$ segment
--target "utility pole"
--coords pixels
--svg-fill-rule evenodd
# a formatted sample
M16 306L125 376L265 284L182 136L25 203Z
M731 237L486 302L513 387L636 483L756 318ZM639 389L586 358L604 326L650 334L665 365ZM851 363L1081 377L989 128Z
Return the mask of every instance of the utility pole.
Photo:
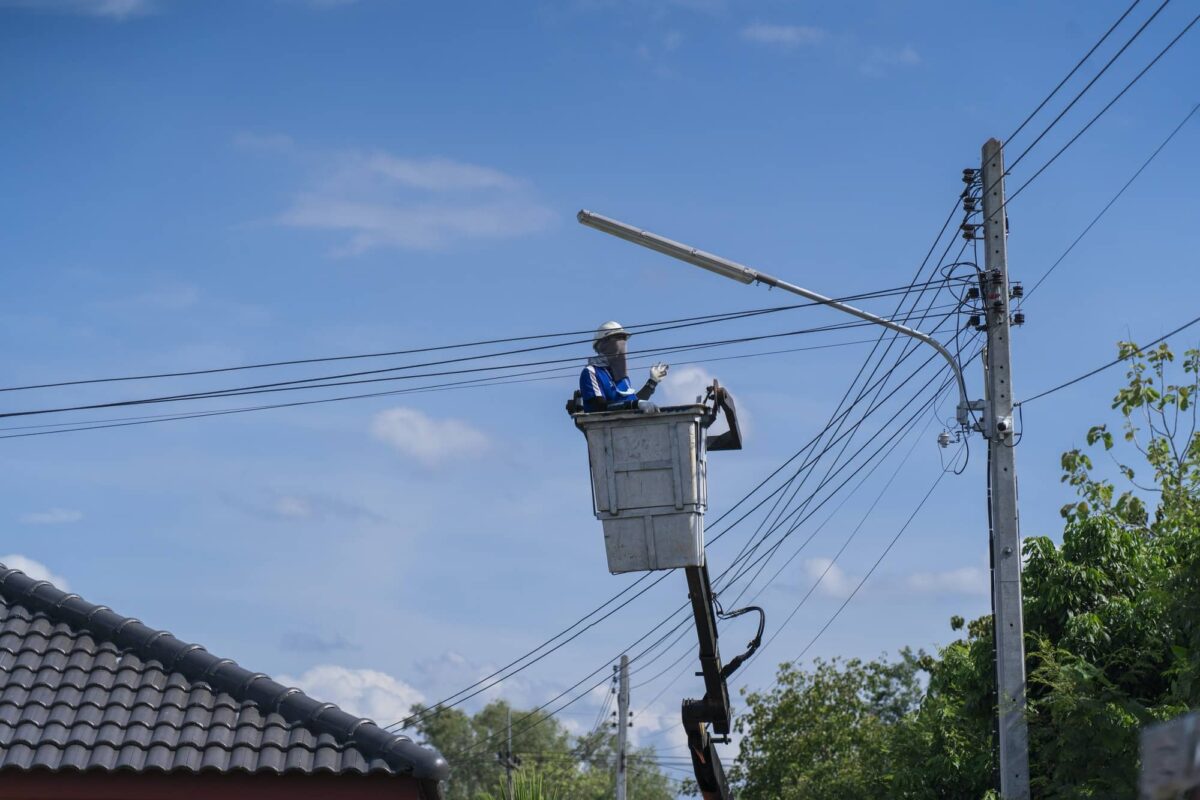
M620 662L617 719L617 751L615 792L616 800L626 800L627 794L627 731L631 724L628 718L629 714L629 703L630 695L628 665L629 661L627 655L622 655Z
M1001 141L989 139L982 149L982 173L985 256L984 273L980 276L986 323L987 343L984 361L986 396L982 432L988 441L988 496L991 533L992 583L998 700L1001 795L1004 800L1028 800L1030 796L1024 643L1023 639L1022 552L1018 519L1011 375L1009 291L1006 248L1007 224L1005 208L1003 150Z
M511 800L514 796L513 771L521 765L521 759L513 755L511 716L511 708L507 708L507 743L506 750L496 754L499 764L505 769L507 782L507 800Z

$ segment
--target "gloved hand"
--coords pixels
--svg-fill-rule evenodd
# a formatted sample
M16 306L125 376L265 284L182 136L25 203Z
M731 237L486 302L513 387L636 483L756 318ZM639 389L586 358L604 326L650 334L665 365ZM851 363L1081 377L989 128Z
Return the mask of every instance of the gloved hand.
M660 362L651 366L650 371L650 379L656 384L662 381L668 373L669 365L665 363Z
M640 400L639 399L637 409L643 413L650 414L655 414L659 413L659 409L657 405L652 402L645 400Z

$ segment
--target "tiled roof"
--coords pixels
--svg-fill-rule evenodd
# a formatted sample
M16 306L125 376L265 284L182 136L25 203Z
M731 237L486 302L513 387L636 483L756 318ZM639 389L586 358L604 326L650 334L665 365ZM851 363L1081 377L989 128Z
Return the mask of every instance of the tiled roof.
M430 787L447 776L447 763L434 751L308 696L172 636L0 565L0 770L58 770L377 774L409 775Z

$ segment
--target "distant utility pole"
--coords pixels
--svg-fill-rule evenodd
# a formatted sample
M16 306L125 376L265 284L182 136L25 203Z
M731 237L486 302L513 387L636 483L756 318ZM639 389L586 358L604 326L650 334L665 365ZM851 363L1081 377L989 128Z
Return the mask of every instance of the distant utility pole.
M985 256L984 271L980 278L986 325L987 341L984 362L986 396L982 432L988 441L988 496L991 533L992 585L997 672L1001 797L1005 800L1028 800L1030 796L1024 643L1023 639L1022 552L1018 519L1011 375L1009 289L1006 248L1007 229L1002 142L990 138L982 149L982 173Z
M622 655L620 662L618 695L617 728L616 793L616 800L627 800L627 731L631 724L628 718L630 694L628 665L629 661L627 655Z
M513 770L520 766L521 759L513 754L511 715L511 707L507 712L507 750L496 753L499 764L505 769L507 781L507 800L511 800L514 796Z

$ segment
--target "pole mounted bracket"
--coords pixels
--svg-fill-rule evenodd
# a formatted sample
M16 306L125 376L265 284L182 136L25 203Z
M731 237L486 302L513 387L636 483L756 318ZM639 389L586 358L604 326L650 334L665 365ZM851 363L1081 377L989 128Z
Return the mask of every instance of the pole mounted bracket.
M972 417L971 412L976 412L985 413L986 409L986 402L983 400L973 400L975 401L961 402L958 404L956 418L958 423L965 428L969 426L975 430L981 430L979 421L971 425Z

